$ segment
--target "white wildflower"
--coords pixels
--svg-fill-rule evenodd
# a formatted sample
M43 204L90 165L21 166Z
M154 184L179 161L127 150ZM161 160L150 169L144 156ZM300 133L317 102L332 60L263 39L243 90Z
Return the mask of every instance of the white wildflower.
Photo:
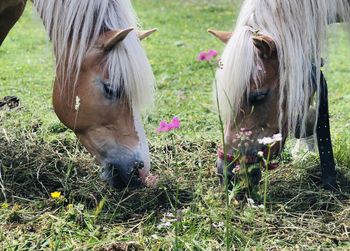
M249 198L247 198L247 202L250 207L255 207L255 203L253 199Z
M175 217L173 213L169 212L166 212L164 215L164 217L173 218Z
M78 96L76 96L75 101L75 111L78 111L80 107L80 97Z
M282 136L279 132L278 134L276 134L271 137L265 137L261 139L258 139L258 143L260 144L267 145L271 145L277 142L282 141Z
M214 228L223 228L225 224L223 223L225 222L221 222L215 223L215 222L212 224Z
M247 202L249 207L256 209L264 209L264 205L257 205L253 199L249 198L248 197Z
M170 222L163 222L157 225L158 230L159 229L162 229L171 227L172 225L172 223Z
M157 227L158 229L162 229L171 227L176 220L173 213L172 213L169 212L165 213L163 218L159 220L162 222L158 224Z
M259 151L257 154L259 158L260 157L263 158L264 156L264 155L263 151Z
M282 141L282 137L281 133L280 133L273 135L273 138L275 141L276 142Z
M265 137L261 139L258 139L259 144L268 145L270 145L276 141L272 140L274 139L270 137Z

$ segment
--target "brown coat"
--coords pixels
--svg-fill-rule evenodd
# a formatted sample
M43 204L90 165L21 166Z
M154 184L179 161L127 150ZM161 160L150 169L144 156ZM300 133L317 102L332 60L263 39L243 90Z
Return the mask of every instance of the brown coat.
M8 33L12 28L18 20L22 14L24 10L26 2L26 0L0 0L0 46L6 37Z

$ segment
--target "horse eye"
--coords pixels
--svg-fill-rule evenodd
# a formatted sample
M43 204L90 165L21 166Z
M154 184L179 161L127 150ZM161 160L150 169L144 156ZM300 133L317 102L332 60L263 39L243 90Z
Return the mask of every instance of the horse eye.
M120 99L122 97L123 93L123 91L121 87L117 87L113 86L112 85L107 83L106 85L104 82L103 87L105 96L109 99Z
M110 81L106 80L100 80L103 89L103 93L106 98L112 100L117 100L121 98L124 94L123 82L122 84L121 82L118 86L114 85L111 84Z
M254 105L255 104L257 104L263 102L264 100L267 96L268 95L268 91L254 91L249 93L249 102Z

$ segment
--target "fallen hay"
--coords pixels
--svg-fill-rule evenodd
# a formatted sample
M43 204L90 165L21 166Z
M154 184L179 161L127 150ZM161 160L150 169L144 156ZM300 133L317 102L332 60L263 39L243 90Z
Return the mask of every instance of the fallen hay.
M205 140L194 142L185 141L180 138L176 139L176 152L174 146L164 143L151 144L151 152L153 169L160 177L160 185L154 189L147 189L115 191L102 182L99 177L99 168L89 154L80 146L69 132L58 132L54 140L45 140L42 136L39 125L23 131L11 131L0 134L0 204L6 202L14 206L20 204L22 209L15 215L3 214L0 218L6 220L1 224L8 234L14 231L13 226L16 221L15 229L23 227L38 221L44 224L39 218L48 212L54 215L58 207L72 204L82 204L85 210L95 210L102 198L107 200L98 220L101 224L121 224L125 227L141 224L159 224L165 213L171 211L175 200L176 180L180 186L180 210L192 210L196 214L184 214L182 220L194 224L205 222L212 228L213 223L224 219L226 214L223 191L215 174L216 143ZM281 247L306 250L311 246L342 247L349 245L350 217L350 177L348 168L338 168L339 191L334 192L323 190L320 185L319 172L316 158L312 155L298 162L283 164L280 168L270 173L269 180L268 202L267 215L261 208L241 202L231 205L232 218L231 223L240 246L248 245L253 240L263 240L262 246L271 248L268 250L281 250ZM61 191L65 199L64 204L58 205L49 200L51 191ZM174 159L180 168L180 177L175 176Z

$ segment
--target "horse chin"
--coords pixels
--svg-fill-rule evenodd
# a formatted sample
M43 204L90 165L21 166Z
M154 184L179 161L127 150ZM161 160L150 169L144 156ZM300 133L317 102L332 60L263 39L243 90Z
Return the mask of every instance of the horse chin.
M224 171L225 167L224 160L220 159L222 158L217 158L216 164L217 172L218 173L216 173L219 178L221 183L224 183L225 177ZM235 173L235 169L236 169L237 165L236 163L232 163L227 166L227 177L228 181L234 181L235 177L236 177Z
M126 188L130 189L134 189L143 187L144 185L142 181L139 177L135 175L131 175L130 177L125 177L127 176L118 174L118 169L114 166L109 164L105 164L102 168L102 171L100 175L101 179L106 182L112 187L118 189L122 189Z
M261 169L255 165L259 165L259 163L252 163L250 164L246 164L246 167L249 174L249 180L250 180L249 184L253 186L257 186L259 183L262 177ZM241 167L239 166L235 163L232 163L227 166L227 173L228 189L232 189L234 184L241 175L239 175ZM218 158L216 164L217 170L217 174L220 180L221 184L225 184L224 166L225 168L224 162L222 159Z
M244 166L247 167L250 173L251 183L257 185L261 178L261 168L265 168L263 158L258 156L258 152L263 152L264 157L265 161L268 157L270 161L277 157L281 152L285 141L285 137L280 144L274 144L270 149L265 146L257 145L249 149L245 149L244 153L240 153L242 157L235 158L233 153L226 154L226 163L229 163L226 168L227 168L227 178L230 183L235 180L238 172L240 172L242 162ZM218 157L216 162L217 174L219 177L222 184L225 180L225 163L224 159L225 157L220 149L218 152ZM268 167L270 169L274 169L278 167L278 164L274 163L270 163ZM258 166L260 168L253 168ZM234 159L234 161L231 160Z

